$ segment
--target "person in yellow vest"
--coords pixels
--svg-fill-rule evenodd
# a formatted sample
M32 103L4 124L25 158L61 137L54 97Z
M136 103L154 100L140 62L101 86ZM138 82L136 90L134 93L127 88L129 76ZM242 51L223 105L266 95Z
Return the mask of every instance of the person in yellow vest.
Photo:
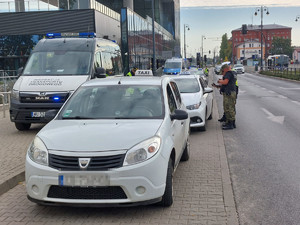
M135 71L136 73L137 69L136 67L133 67L130 72L128 72L126 76L132 77L130 76L135 76Z

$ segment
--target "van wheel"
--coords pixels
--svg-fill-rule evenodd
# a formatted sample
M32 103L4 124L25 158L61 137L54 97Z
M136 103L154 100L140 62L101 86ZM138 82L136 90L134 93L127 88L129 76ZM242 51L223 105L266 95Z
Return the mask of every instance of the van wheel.
M164 195L162 197L162 201L161 199L160 205L164 206L165 207L170 207L173 203L173 169L174 171L172 159L169 159L168 167L167 170L166 185Z
M190 152L190 146L189 139L187 139L186 145L183 153L181 157L181 161L188 161L189 160Z
M20 131L29 130L31 126L31 123L19 123L15 122L15 127Z

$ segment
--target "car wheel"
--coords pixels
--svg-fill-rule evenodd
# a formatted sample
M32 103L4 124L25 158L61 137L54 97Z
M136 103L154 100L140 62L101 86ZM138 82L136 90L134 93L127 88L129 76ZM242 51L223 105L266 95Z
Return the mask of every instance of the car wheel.
M181 161L188 161L189 160L190 152L190 146L189 139L187 139L186 145L182 155L181 157Z
M169 159L168 167L167 170L166 185L164 194L160 203L162 206L167 207L171 206L173 203L173 172L174 168L173 167L173 163L172 159Z
M212 104L210 117L209 115L208 120L210 120L214 117L212 115L213 113L213 102Z
M15 127L20 131L29 130L31 126L31 123L19 123L15 122Z

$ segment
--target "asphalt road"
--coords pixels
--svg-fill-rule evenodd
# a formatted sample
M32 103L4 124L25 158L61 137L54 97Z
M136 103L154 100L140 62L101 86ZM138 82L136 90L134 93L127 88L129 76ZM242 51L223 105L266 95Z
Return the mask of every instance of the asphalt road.
M237 114L236 121L237 129L227 131L223 131L225 144L239 219L240 225L254 225L258 224L271 225L300 225L300 219L300 118L299 114L300 110L300 83L281 80L247 73L238 75L240 91L237 102ZM221 95L217 95L219 109L222 109Z

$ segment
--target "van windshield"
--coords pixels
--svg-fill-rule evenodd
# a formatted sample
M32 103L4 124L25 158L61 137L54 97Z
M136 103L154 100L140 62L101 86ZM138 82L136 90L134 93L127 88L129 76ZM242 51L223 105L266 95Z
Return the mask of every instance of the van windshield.
M91 52L69 51L51 51L47 52L36 52L32 54L24 70L24 75L88 75L89 73L91 62L91 56L92 56Z
M181 63L179 62L166 62L165 64L165 68L171 69L172 68L181 68Z

